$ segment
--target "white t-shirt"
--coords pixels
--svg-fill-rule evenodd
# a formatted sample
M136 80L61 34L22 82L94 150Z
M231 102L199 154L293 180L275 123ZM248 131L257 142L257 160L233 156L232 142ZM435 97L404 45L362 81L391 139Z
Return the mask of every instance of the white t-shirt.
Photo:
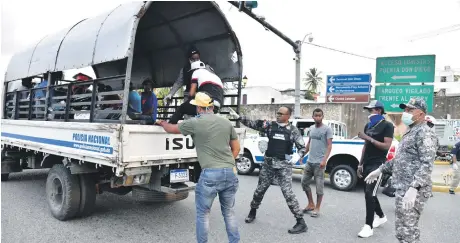
M223 85L221 79L215 74L207 70L202 68L203 69L198 69L193 72L192 77L191 79L192 83L197 83L198 89L201 85L205 84L210 83L218 86L222 88L223 88Z

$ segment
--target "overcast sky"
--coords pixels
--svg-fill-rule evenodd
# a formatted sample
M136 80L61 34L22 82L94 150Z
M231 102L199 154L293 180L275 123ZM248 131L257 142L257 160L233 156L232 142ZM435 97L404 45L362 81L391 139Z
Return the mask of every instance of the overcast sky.
M298 1L291 0L277 1L259 1L259 7L254 12L265 17L265 19L293 40L300 39L307 33L312 32L314 38L313 43L370 57L431 54L436 54L436 68L441 69L448 65L460 72L460 0L454 0L321 0ZM74 24L84 18L91 17L112 9L124 1L120 0L100 1L29 1L20 1L2 0L1 5L1 61L0 70L3 75L11 55L32 43L36 42L44 36ZM293 59L294 53L291 46L250 18L236 9L229 10L231 6L226 2L218 2L228 18L241 43L243 51L244 74L247 75L251 86L272 85L280 89L294 88L295 66ZM310 68L315 67L322 71L322 76L333 74L372 73L375 77L375 61L334 52L309 45L303 45L302 74ZM428 33L438 33L441 29L454 26L458 27L453 31L413 41L410 40Z

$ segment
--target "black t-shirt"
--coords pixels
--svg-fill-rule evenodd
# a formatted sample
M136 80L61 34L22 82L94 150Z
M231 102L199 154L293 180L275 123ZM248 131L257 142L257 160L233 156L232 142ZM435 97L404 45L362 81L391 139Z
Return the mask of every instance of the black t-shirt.
M460 142L459 142L455 144L451 152L452 155L456 155L457 162L460 162Z
M384 137L393 138L394 132L394 128L393 124L387 121L383 120L369 129L367 124L364 129L364 133L371 137L375 140L380 142L384 142ZM386 161L386 157L389 150L382 150L376 147L375 145L368 141L366 141L365 144L366 148L363 157L363 166L370 165L378 165L382 164Z

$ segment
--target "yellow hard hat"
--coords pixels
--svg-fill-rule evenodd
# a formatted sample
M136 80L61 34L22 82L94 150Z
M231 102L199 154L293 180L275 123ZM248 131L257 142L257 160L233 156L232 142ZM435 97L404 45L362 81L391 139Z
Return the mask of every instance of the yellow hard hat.
M199 92L195 95L195 99L191 101L190 100L190 104L201 107L208 107L213 106L213 100L210 96L205 93L201 92Z

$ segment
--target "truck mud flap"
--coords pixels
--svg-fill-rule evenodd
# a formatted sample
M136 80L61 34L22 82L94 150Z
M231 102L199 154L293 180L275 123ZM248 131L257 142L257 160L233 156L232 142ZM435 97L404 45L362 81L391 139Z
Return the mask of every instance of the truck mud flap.
M1 165L1 173L4 174L15 172L22 172L22 168L20 165L19 159L15 159L10 157L5 157L7 158L2 158Z

